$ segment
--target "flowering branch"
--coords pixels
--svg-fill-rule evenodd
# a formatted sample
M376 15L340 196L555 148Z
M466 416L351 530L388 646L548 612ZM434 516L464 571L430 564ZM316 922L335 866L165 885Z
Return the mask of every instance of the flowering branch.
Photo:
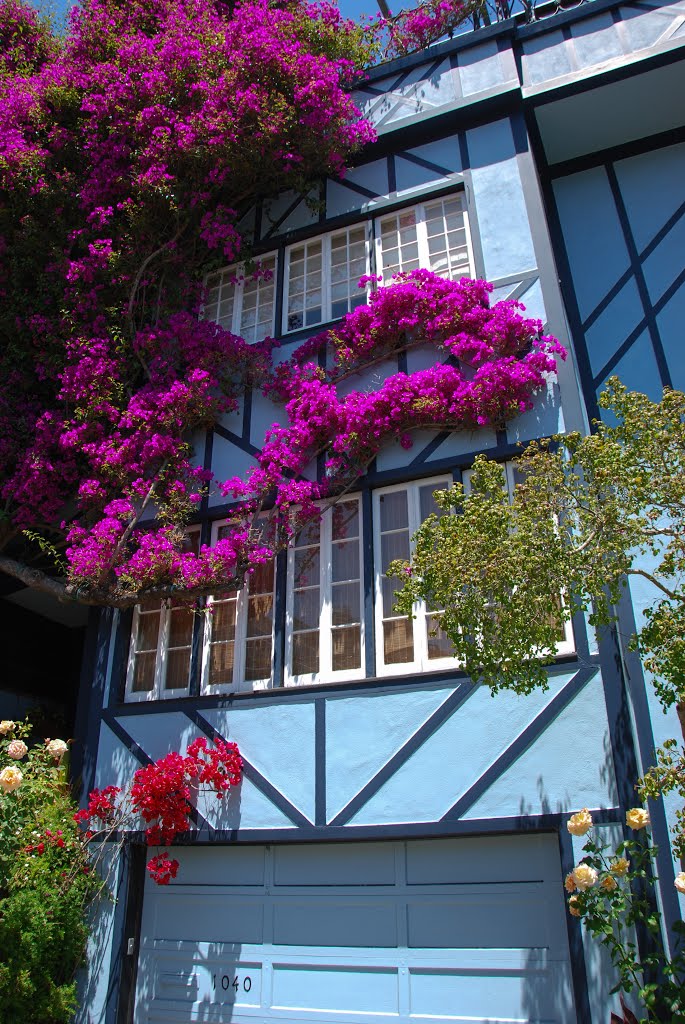
M203 736L189 743L185 756L172 752L136 771L127 791L113 785L90 792L87 806L75 814L75 820L86 828L85 837L88 842L98 843L110 840L122 831L135 829L140 818L145 822L145 838L148 846L169 845L180 835L188 831L193 810L192 799L193 789L202 786L214 792L220 801L231 788L239 785L242 775L242 761L236 744L217 739L211 746ZM165 886L177 874L179 863L164 851L152 857L147 866L151 879Z

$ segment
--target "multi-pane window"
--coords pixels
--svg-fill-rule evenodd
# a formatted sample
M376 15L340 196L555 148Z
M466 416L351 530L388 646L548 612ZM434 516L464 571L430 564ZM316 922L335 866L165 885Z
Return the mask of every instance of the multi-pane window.
M207 692L224 692L237 689L258 689L268 686L272 672L275 586L275 560L271 558L246 576L242 589L223 593L207 602L203 673L203 689ZM228 527L221 525L214 530L214 541L224 538Z
M286 333L341 318L357 306L367 301L367 291L358 287L358 280L369 271L368 227L363 224L343 229L290 247L286 255L286 273L283 329Z
M561 613L565 603L564 596L560 593L556 597L552 606L547 613L550 621L558 627L556 652L560 655L575 652L575 646L572 626L571 622L563 620ZM508 462L502 465L503 473L502 479L510 501L513 497L515 487L522 480L514 463ZM472 470L465 470L462 475L462 481L465 493L470 493L471 485ZM496 616L496 609L493 608L492 614Z
M429 609L422 601L415 606L413 619L394 611L395 593L401 586L397 579L386 576L387 569L394 560L410 560L412 536L429 514L439 512L433 497L434 490L449 487L450 478L436 478L382 489L374 493L376 580L376 653L378 674L391 674L445 667L454 664L453 649L448 637L438 626L439 609Z
M127 699L131 701L168 698L187 694L189 687L192 641L196 610L194 605L173 600L161 602L156 599L148 599L136 606L133 617L126 686ZM185 548L189 551L197 551L199 542L199 529L186 532Z
M469 249L469 241L464 200L462 195L447 197L380 217L377 222L376 256L378 273L382 273L384 285L388 283L394 274L421 268L430 270L444 277L454 279L471 274L472 261Z
M353 678L363 676L363 641L360 504L358 497L350 497L340 501L322 515L320 520L309 523L295 538L288 552L288 591L286 633L286 686L342 678Z
M243 265L230 267L209 276L206 283L207 299L204 308L205 318L216 322L229 331L242 337L249 343L256 343L274 334L276 253L272 253L259 258L252 273L246 271Z

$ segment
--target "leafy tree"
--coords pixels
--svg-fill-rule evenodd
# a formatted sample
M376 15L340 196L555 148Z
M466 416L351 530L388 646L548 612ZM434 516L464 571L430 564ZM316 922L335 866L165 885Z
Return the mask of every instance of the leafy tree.
M530 444L515 462L518 484L508 497L501 466L481 455L476 459L468 495L460 483L436 496L443 515L430 517L417 532L411 565L396 563L391 568L403 581L397 607L408 615L417 599L446 610L438 616L467 672L496 691L506 687L523 694L548 685L545 666L553 660L562 624L578 611L586 612L592 625L607 625L616 619L616 604L632 576L646 579L654 588L654 602L645 610L645 622L631 642L652 674L654 688L665 709L675 704L682 721L685 714L685 393L667 390L657 404L640 393L631 393L614 377L598 400L607 417L590 436L573 433ZM658 753L658 763L642 782L643 796L676 790L685 798L685 757L674 742ZM676 831L676 852L685 854L683 817Z

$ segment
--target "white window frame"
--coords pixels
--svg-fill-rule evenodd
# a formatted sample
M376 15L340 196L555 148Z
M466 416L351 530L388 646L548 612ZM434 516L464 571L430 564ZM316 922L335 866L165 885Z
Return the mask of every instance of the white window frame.
M205 290L211 286L211 280L219 276L219 293L217 301L217 314L210 322L219 323L219 314L223 291L229 288L233 290L233 306L231 326L224 327L235 335L243 337L241 324L243 308L243 299L245 287L245 281L249 279L250 275L245 275L245 262L232 265L207 275L204 281ZM274 291L270 328L263 338L257 338L247 344L258 344L266 338L274 336L276 327L277 286L278 272L278 251L274 250L255 257L255 265L272 258L274 262L273 275L269 280L273 285ZM207 320L206 307L202 314Z
M475 277L473 250L465 192L461 190L433 198L427 197L423 202L380 214L375 220L375 273L383 276L382 285L390 284L391 276L384 268L383 258L381 221L391 216L398 216L413 210L416 217L416 225L419 268L427 270L431 270L431 262L426 224L426 210L440 202L447 200L459 199L464 222L468 266L460 276Z
M576 653L576 649L572 624L570 620L564 620L563 626L564 630L564 638L556 643L556 656L562 656ZM511 460L499 465L505 470L505 476L508 499L512 501L516 484L515 474L517 469ZM468 468L462 472L462 482L465 494L469 494L471 489L470 482L473 470ZM564 611L567 603L564 593L560 593L559 597Z
M374 568L375 596L376 673L378 677L422 673L460 667L456 656L428 659L427 619L431 614L424 601L415 602L413 609L413 618L409 620L413 631L414 659L410 662L386 665L384 661L383 605L382 584L383 577L382 562L380 499L384 495L405 490L408 495L408 528L411 553L414 549L413 537L421 525L419 488L432 485L435 491L450 488L454 480L449 474L434 477L417 479L394 485L378 488L373 491Z
M371 223L366 219L321 235L315 235L287 247L285 251L285 264L283 290L282 335L293 334L303 330L308 330L341 318L332 316L331 242L334 237L362 227L365 231L365 275L371 274ZM321 306L322 316L318 323L288 328L291 254L293 250L313 242L321 242L322 253L321 288ZM359 289L359 293L364 295L368 302L369 288L368 283L365 290Z
M271 640L271 663L272 671L268 677L256 680L245 680L247 628L248 623L249 573L245 578L244 586L237 588L234 649L233 682L227 683L209 684L212 624L212 616L211 607L215 599L211 596L207 600L203 637L202 667L201 674L201 693L206 694L222 694L226 693L270 689L273 684L273 665L275 624L276 583L277 571L276 560L274 556L274 584L272 593L273 609ZM212 523L211 546L216 545L221 527L228 522L224 519ZM216 600L221 601L221 595L217 595Z
M189 661L188 681L185 686L171 689L165 688L170 623L171 599L166 599L160 602L160 618L157 639L154 680L152 690L133 691L135 672L136 648L141 617L144 613L139 604L134 607L128 656L125 695L125 702L134 702L171 699L189 695L190 681L190 671L192 656L192 634ZM199 536L200 526L187 528L186 534Z
M293 580L294 576L295 546L289 545L287 555L287 588L285 630L285 650L284 687L312 685L319 683L330 683L366 678L365 655L364 586L364 543L361 493L344 494L344 501L356 500L358 504L360 573L360 665L358 669L333 670L332 665L332 578L333 506L326 509L320 519L319 595L320 600L318 626L319 638L319 670L315 673L294 675L291 670L293 650L294 598Z

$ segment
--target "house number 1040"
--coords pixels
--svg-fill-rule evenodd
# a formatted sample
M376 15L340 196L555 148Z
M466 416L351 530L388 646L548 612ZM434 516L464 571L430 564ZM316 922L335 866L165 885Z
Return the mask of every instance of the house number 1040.
M220 975L213 974L212 979L213 990L217 991L217 981L219 986L222 990L227 992L232 989L236 994L240 988L240 982L237 975L232 977L226 974ZM247 993L251 990L252 984L251 976L247 975L243 978L242 985L243 991Z

